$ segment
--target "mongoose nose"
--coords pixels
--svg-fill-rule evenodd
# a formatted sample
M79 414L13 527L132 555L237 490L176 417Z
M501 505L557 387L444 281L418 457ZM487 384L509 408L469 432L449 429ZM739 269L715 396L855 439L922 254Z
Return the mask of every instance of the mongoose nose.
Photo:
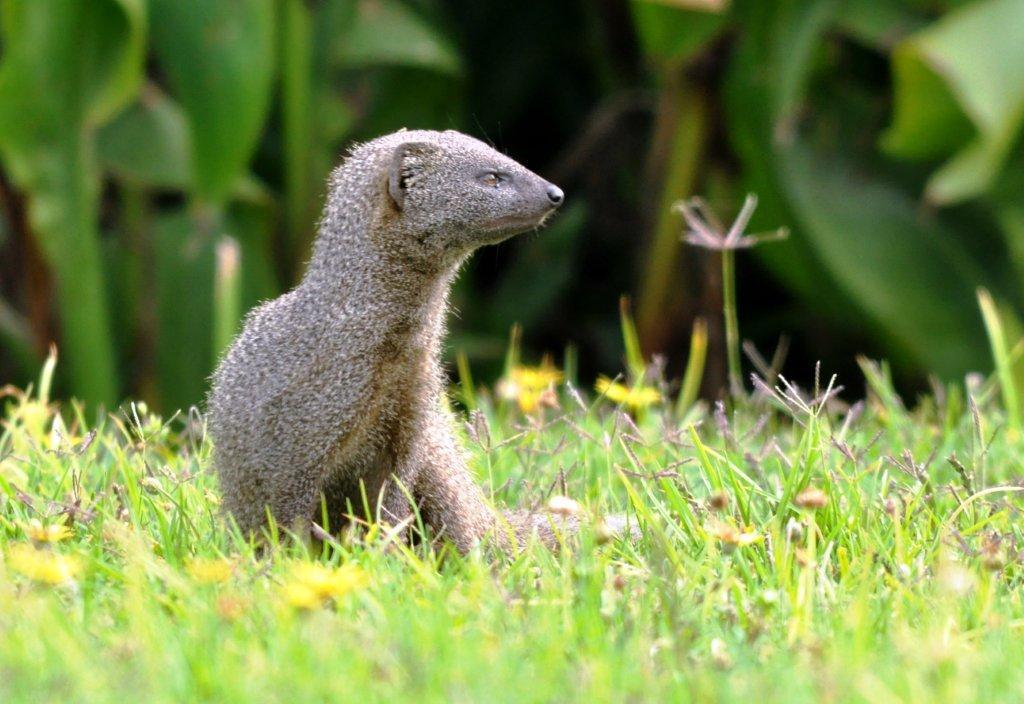
M560 188L552 184L547 187L547 195L550 202L556 206L560 205L564 199L564 193Z

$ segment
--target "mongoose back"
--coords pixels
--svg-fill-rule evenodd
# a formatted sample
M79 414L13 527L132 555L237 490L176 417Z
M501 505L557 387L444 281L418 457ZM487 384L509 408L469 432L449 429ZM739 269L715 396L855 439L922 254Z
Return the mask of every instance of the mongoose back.
M548 516L517 512L497 516L470 475L444 400L445 381L440 359L449 289L459 267L475 249L541 226L563 201L563 191L482 142L458 132L400 131L357 146L330 177L327 200L307 273L295 289L253 310L214 375L208 406L215 462L226 507L243 531L259 532L270 514L278 525L289 530L318 519L324 500L333 526L352 506L358 510L366 501L388 523L399 524L412 514L409 491L425 524L464 552L489 535L508 534L505 521L520 544L534 533L552 547L557 539Z

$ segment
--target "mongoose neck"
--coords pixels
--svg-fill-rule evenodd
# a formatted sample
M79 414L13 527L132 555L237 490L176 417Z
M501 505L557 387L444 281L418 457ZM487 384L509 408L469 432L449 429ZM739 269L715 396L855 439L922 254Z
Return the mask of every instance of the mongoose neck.
M333 173L329 189L334 196L328 198L319 227L312 257L301 287L317 306L344 313L347 319L365 317L377 328L401 325L420 316L426 307L443 312L446 308L448 290L462 260L431 261L406 257L401 247L387 247L389 225L381 209L385 207L377 175L380 169L371 158L348 163ZM423 320L430 326L438 326L442 321Z
M421 309L426 305L444 305L460 262L450 263L442 269L413 267L406 262L397 262L388 254L357 240L350 240L328 252L321 250L319 258L313 259L300 287L318 299L318 303L329 308L343 307L354 313L364 312L384 320L393 315L402 316Z

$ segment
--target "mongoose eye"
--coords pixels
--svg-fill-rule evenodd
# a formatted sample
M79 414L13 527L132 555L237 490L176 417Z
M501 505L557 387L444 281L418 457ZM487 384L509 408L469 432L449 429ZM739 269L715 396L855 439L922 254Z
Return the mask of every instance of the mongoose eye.
M483 185L494 188L497 188L502 182L506 180L502 175L496 172L487 172L480 177L480 180Z

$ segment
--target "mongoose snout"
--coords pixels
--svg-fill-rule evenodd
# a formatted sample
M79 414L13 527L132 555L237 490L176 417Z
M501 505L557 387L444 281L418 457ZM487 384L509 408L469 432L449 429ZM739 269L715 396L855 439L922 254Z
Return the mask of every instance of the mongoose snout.
M440 359L449 291L457 270L474 249L541 226L565 199L562 190L486 144L459 132L401 131L357 146L330 177L327 199L308 270L297 288L253 310L215 373L209 401L210 428L225 507L245 532L256 533L271 519L284 529L296 529L314 519L334 527L367 504L385 522L409 525L414 507L426 525L464 552L490 534L499 544L522 543L535 534L552 547L558 542L551 516L525 512L495 513L471 475L453 427L456 421L444 400L447 382Z

